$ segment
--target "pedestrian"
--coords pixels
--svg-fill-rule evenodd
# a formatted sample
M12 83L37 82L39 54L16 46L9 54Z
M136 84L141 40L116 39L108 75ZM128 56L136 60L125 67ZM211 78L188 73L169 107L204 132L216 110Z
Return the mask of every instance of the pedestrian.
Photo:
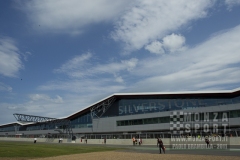
M205 141L206 145L207 143L207 148L211 147L210 146L210 142L208 138L206 136Z
M106 138L104 138L104 144L106 144Z
M132 138L133 145L135 145L135 137Z
M142 139L138 138L138 143L140 147L141 144L141 140Z
M34 138L34 143L38 142L37 141L37 138Z
M87 145L87 137L85 137L85 142Z
M62 138L59 138L59 143L62 143Z
M161 139L159 137L157 140L157 145L159 148L160 153L161 155L161 151L162 149L165 155L165 148Z

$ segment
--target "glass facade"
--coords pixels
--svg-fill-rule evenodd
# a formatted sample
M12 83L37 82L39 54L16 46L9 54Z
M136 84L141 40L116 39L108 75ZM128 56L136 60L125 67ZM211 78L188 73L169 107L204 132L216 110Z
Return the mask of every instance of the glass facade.
M10 132L15 131L15 126L5 126L7 127L2 127L0 128L0 132Z
M71 120L72 129L73 128L91 128L92 126L92 120L90 112L86 114L85 114Z
M157 117L141 119L135 119L125 120L117 121L116 123L117 126L121 126L138 125L145 125L149 124L164 123L170 123L170 116L165 116L167 117ZM222 116L223 114L221 113L226 113L227 111L223 112L210 112L209 115L209 119L210 121L216 118L217 119L221 120L223 118ZM233 111L229 111L227 117L234 118L239 118L240 116L240 110L231 110ZM198 120L204 120L204 113L200 113L200 119ZM194 120L194 114L192 114L191 117L192 120ZM215 113L219 113L217 115L215 118Z
M148 113L157 112L171 111L178 110L184 110L192 108L197 108L215 106L226 105L240 103L240 96L238 97L232 98L206 99L192 99L188 98L184 99L123 99L119 100L119 106L118 108L119 116Z
M24 127L20 127L20 130L24 130L28 131L35 130L46 130L55 129L59 127L60 126L56 126L52 124L48 124L44 123L43 124L39 124L31 125Z

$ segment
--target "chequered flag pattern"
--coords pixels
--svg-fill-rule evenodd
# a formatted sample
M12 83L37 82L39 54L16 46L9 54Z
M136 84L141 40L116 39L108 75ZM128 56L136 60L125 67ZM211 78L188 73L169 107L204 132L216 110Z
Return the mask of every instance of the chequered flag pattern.
M184 113L181 111L173 111L172 113L171 111L170 118L170 130L172 133L173 134L181 134L183 133L183 129Z

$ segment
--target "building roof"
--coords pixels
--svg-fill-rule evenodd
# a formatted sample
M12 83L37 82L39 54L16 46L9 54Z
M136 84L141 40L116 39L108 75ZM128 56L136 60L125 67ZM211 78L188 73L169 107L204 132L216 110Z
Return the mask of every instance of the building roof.
M216 90L208 91L210 90L202 91L181 91L175 92L148 92L130 93L115 93L94 103L64 118L70 119L78 115L83 114L89 111L92 106L99 104L104 101L108 99L113 97L118 98L138 98L146 96L158 97L167 98L182 98L187 96L190 97L199 97L208 98L221 97L225 98L228 97L232 97L240 95L240 88L235 88L237 89L229 90Z

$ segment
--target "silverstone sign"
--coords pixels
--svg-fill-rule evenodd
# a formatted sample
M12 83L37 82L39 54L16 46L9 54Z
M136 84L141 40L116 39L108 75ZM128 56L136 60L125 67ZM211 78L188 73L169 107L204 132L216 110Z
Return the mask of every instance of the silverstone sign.
M229 112L191 112L177 111L173 111L170 115L170 129L172 136L171 135L170 145L172 149L205 149L203 148L212 149L229 149L229 139L226 134L229 129Z
M194 108L199 108L209 106L214 106L226 104L231 103L227 101L220 99L209 100L205 99L140 99L136 100L130 99L123 99L119 101L119 107L118 111L120 116L125 115L138 114L156 112L168 111L179 110L184 110Z

